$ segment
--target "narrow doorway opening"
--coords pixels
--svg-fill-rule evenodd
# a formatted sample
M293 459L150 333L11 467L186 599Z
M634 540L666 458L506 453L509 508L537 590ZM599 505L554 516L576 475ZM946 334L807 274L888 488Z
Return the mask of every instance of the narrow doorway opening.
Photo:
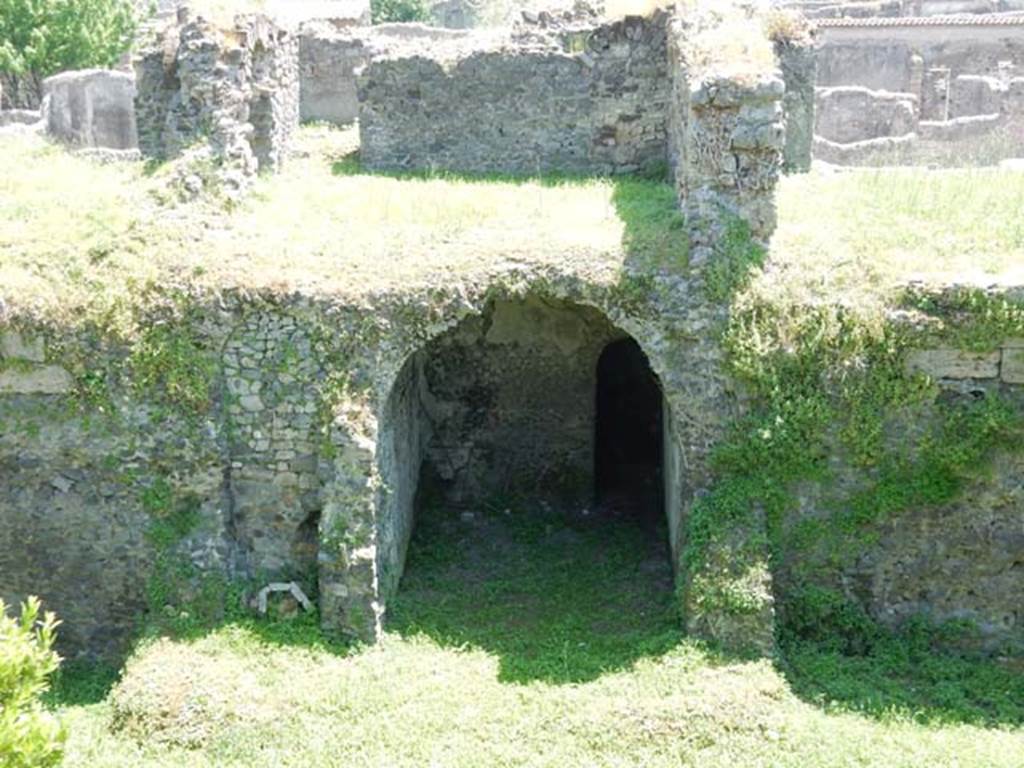
M647 525L658 525L664 518L662 397L660 387L643 351L633 339L626 338L607 344L599 359L597 369L595 429L595 491L597 508L605 512L632 517Z

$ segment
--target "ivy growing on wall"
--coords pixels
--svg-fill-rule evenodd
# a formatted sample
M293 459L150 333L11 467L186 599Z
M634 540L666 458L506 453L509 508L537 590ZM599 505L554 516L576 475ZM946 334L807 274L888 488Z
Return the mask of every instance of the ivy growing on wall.
M875 324L836 304L782 308L742 293L742 288L763 260L763 252L738 221L722 240L705 282L712 297L732 301L731 317L722 335L732 373L750 391L753 405L712 456L716 485L695 503L690 515L684 566L689 574L689 610L740 615L756 613L772 598L760 594L757 580L743 580L744 556L753 568L762 550L755 539L737 554L740 564L724 570L715 561L716 547L736 529L756 530L763 514L771 559L793 558L798 583L782 597L782 633L807 633L811 615L834 625L813 632L849 632L851 622L871 622L861 608L813 583L813 571L825 556L827 567L838 567L867 549L878 524L910 509L953 502L997 449L1021 449L1024 415L994 391L974 398L937 399L935 385L924 376L908 373L903 362L908 349L940 343L973 350L995 349L1005 338L1024 334L1024 306L977 291L962 291L941 298L908 293L903 304L933 317L920 328L883 319ZM787 514L793 511L798 482L828 480L832 472L828 459L838 451L859 469L866 482L832 501L827 515L784 526ZM925 426L887 441L887 428L909 415Z

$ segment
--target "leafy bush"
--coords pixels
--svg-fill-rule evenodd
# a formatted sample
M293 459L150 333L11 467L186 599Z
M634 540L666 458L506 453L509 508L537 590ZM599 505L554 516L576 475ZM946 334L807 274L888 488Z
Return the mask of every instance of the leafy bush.
M52 613L46 613L41 620L39 599L30 598L21 606L20 617L7 616L5 603L0 599L0 763L7 768L44 768L57 765L62 758L65 732L55 717L43 709L39 699L48 686L47 677L57 669L61 658L52 650L57 622Z
M45 77L60 71L96 67L112 67L128 49L135 33L137 21L133 4L128 0L0 0L0 72Z
M372 23L399 22L426 22L430 17L429 9L425 0L372 0L371 7Z

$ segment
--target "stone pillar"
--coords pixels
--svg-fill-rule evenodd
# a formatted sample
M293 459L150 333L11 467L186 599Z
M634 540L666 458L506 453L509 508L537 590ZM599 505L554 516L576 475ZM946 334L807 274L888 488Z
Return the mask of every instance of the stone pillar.
M804 44L786 41L776 41L775 52L783 77L785 88L783 103L786 130L783 166L786 173L810 171L815 118L815 85L817 73L817 51L812 43Z
M783 81L775 75L763 75L751 84L727 78L712 78L690 83L688 126L682 170L685 188L685 205L696 247L711 245L720 238L730 218L738 218L747 223L754 239L766 242L776 227L774 191L782 164L785 135L782 100L784 89Z
M377 465L376 422L362 408L345 405L339 409L332 427L331 440L336 453L333 468L333 477L324 490L324 503L320 526L320 548L318 560L321 622L324 630L367 642L377 641L382 633L383 604L380 600L377 549L377 510L380 481Z

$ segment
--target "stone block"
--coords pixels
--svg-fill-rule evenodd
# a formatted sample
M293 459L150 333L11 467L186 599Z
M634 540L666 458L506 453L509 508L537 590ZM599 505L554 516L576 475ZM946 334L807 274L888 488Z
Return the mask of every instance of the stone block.
M1015 384L1024 384L1024 346L1004 348L1002 353L1001 372L1001 377L1004 382Z
M0 334L0 357L13 358L35 362L45 362L45 352L42 340L38 338L27 337L16 331L5 331Z
M132 75L115 71L94 69L66 72L44 80L44 92L48 99L46 118L47 131L55 137L75 146L124 150L138 148L134 102L136 81Z
M935 379L981 379L996 378L999 374L1001 352L973 352L950 348L936 348L938 349L916 350L908 355L906 362L908 371L915 373L923 373Z
M60 394L68 391L72 388L73 380L69 373L63 367L51 365L33 368L29 370L8 369L0 372L0 394Z

